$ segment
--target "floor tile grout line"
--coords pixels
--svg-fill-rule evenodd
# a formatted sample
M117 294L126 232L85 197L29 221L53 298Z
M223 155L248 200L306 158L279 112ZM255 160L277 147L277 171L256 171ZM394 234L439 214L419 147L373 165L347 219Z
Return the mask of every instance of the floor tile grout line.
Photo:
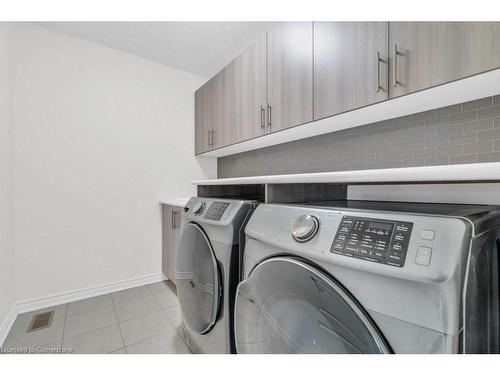
M61 352L64 344L65 332L65 331L67 319L68 308L68 304L66 302L65 306L64 321L63 325L63 329L61 343Z
M77 335L66 337L67 340L76 338L90 333L94 333L94 332L114 326L119 324L117 321L116 323L110 324L100 327L92 329L91 330L80 333Z
M103 328L104 328L117 324L128 322L135 319L142 318L149 315L155 314L160 312L164 312L168 309L178 306L178 305L179 304L170 306L164 309L160 306L160 310L150 312L129 318L124 320L120 320L116 311L114 304L113 305L113 310L115 314L116 319L116 323L104 326L103 327L84 332L80 334L73 336L70 338L74 337ZM98 311L100 310L95 310L92 312ZM168 319L168 314L167 317Z
M135 319L143 317L149 315L164 311L173 307L179 306L178 305L178 303L164 308L159 304L160 309L158 310L139 315L126 319L122 320L121 321L116 311L116 308L113 300L112 306L118 323L121 323L129 321ZM70 318L87 313L95 312L100 310L104 310L107 307L112 307L110 306L106 306L104 307L90 311L80 314L70 316Z
M177 336L180 336L176 328L173 328L175 329L169 331L165 331L147 338L133 343L124 347L127 348L145 342L152 339L163 335L174 331L176 332ZM187 346L184 342L184 341L181 336L181 340L187 348Z
M154 284L147 284L146 286L156 302L157 302L160 308L158 311L150 312L121 321L118 316L113 295L114 292L109 293L113 310L116 319L115 323L93 329L89 331L83 332L77 335L66 337L66 324L68 319L83 314L95 312L110 306L105 306L69 316L68 315L69 303L64 303L64 316L56 321L63 320L63 332L61 342L61 349L65 339L71 339L103 329L108 328L114 325L117 325L121 335L123 344L124 347L116 350L125 349L127 352L120 323L123 323L160 312L164 313L167 319L172 325L177 334L180 336L182 342L185 344L183 337L180 334L174 323L170 318L166 312L166 310L179 306L178 302L175 304L169 306L163 307L157 297L162 293L154 293L149 286ZM125 303L132 302L142 298L146 298L151 296L144 296L128 300L130 301L119 303L118 305ZM37 311L50 309L59 305L33 311L28 313L36 313ZM19 329L11 332L16 332L23 329ZM163 333L172 332L170 331L164 331ZM84 299L73 302L77 302L85 300ZM105 294L99 296L105 296Z
M170 317L167 313L165 308L165 310L163 310L167 316L168 319L174 327L181 340L186 346L187 348L187 344L184 337L181 335L176 324ZM182 317L181 320L181 329L183 329L182 326ZM180 310L180 306L178 304L176 307L178 307ZM170 309L171 307L167 308ZM174 307L175 307L175 306L171 306ZM190 352L189 348L188 349Z
M112 296L111 294L111 299L114 312L118 327L121 337L123 345L123 347L125 350L128 355L127 351L123 334L120 323L118 315L116 309L114 301Z
M129 303L134 302L138 300L152 297L156 297L155 296L154 294L150 294L152 295L143 296L135 298L121 302L119 302L115 301L112 297L113 303L115 303L116 305L120 305Z

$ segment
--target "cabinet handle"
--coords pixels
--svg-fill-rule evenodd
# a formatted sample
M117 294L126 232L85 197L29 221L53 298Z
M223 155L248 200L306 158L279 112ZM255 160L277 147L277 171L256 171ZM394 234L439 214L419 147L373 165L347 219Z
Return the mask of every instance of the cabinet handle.
M379 92L381 91L380 76L380 66L381 60L380 53L378 50L377 55L377 92Z
M178 213L178 211L173 210L172 213L172 229L175 229L179 227L176 224L176 216Z
M392 75L393 87L397 87L398 86L397 75L397 61L398 55L399 53L397 48L397 44L394 44L393 47L393 54Z
M261 125L261 130L264 134L265 132L265 126L266 128L265 121L265 108L264 106L260 106L260 110L261 118L260 117Z
M269 129L269 131L271 131L272 123L272 107L269 105L267 105L268 113L268 117L267 126Z
M215 130L212 129L211 134L211 144L212 148L213 148L215 144L214 141L214 136Z
M211 141L211 130L208 130L208 147L210 148L212 146Z

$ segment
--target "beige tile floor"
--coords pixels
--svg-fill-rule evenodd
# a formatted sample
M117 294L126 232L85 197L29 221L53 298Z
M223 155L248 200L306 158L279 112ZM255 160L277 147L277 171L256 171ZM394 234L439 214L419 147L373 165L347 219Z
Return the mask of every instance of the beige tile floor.
M175 354L190 353L181 336L181 320L179 304L173 287L166 282L157 283L91 298L19 315L12 327L2 347L4 353L18 349L22 352L52 353L56 352L97 354L106 353L129 354L170 353ZM27 331L33 315L47 310L55 310L54 318L50 327L29 333Z

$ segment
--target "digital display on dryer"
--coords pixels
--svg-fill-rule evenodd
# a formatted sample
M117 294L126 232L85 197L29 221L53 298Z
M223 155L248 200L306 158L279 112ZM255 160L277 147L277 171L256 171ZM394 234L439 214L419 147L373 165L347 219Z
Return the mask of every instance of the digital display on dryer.
M392 229L394 225L393 223L381 222L375 221L371 221L369 222L368 223L368 228L373 229L379 229L384 231L388 230L392 230Z

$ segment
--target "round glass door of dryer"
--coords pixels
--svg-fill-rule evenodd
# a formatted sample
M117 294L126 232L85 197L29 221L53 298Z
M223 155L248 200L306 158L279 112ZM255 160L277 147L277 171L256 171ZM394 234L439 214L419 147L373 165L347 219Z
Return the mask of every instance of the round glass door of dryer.
M340 354L391 353L390 348L383 336L365 311L348 291L333 278L309 263L293 257L278 257L268 259L260 263L253 269L248 278L238 286L235 309L235 336L237 353L336 353Z
M204 334L210 331L216 322L221 296L221 286L218 266L213 249L207 236L201 226L194 223L188 223L183 229L176 255L176 272L177 292L183 317L190 329L200 334Z

